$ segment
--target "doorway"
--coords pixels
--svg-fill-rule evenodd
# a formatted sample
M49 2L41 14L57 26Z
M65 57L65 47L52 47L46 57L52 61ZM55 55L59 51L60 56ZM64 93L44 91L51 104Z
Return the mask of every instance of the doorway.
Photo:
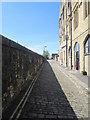
M76 54L76 70L79 70L79 51L77 51Z
M80 46L77 42L75 45L75 53L74 57L75 55L74 64L75 62L74 67L77 71L78 70L80 69Z

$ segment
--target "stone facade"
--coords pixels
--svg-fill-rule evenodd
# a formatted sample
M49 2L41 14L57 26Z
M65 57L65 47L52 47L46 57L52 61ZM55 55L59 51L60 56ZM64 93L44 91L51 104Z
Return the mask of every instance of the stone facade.
M52 59L56 61L58 61L58 59L59 55L57 53L53 53L52 55Z
M72 58L72 68L80 71L81 72L85 71L89 77L90 73L90 69L89 67L90 59L90 21L90 1L84 2L82 2L78 0L74 2L60 2L59 20L59 58L60 64L64 65L65 66L69 66L67 67L71 68L71 56ZM71 46L71 39L72 41L72 49ZM71 37L72 34L72 39ZM71 53L72 50L72 55ZM71 8L70 6L71 4Z
M31 82L28 81L31 81L39 69L43 62L44 58L40 55L36 53L35 53L28 49L14 42L3 36L0 36L0 42L2 39L2 110L4 111L17 96L18 98L19 93L23 90L25 86Z

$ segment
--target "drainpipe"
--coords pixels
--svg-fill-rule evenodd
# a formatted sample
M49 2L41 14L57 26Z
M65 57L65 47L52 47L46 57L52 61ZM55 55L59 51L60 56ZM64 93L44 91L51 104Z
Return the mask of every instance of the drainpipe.
M67 66L67 43L68 39L67 34L67 5L66 8L66 68Z
M71 1L70 3L70 34L71 32L70 37L70 41L71 43L70 42L71 46L71 71L72 69L72 10Z

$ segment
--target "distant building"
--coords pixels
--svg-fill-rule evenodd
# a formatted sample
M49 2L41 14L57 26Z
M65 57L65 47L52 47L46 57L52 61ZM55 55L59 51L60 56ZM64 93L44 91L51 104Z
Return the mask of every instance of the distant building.
M81 0L76 0L79 2L60 2L59 20L59 58L60 64L65 65L63 66L68 66L70 68L78 70L81 72L86 71L89 76L90 74L90 1L86 2L81 2ZM72 40L71 38L72 36ZM71 66L72 64L72 68ZM73 16L70 16L71 15Z
M58 59L59 55L57 53L53 53L51 58L56 61L58 61Z

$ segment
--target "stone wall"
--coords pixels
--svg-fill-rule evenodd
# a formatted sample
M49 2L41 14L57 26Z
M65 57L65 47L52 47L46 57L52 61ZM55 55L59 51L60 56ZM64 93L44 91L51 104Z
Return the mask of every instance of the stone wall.
M85 18L84 19L85 13L84 6L84 2L71 2L72 6L72 19L73 17L72 22L72 67L73 65L72 69L75 69L76 71L75 62L75 46L77 42L80 46L80 58L79 69L80 67L79 72L82 73L85 69L87 73L87 76L89 76L90 70L88 67L90 62L89 56L85 56L84 45L84 44L87 39L86 39L89 34L90 36L90 25L89 18L90 20L90 15L89 15ZM64 29L63 28L62 23L65 23L66 26L66 18L62 19L62 13L63 9L61 9L59 15L59 55L60 53L59 58L60 64L63 64L65 67L66 63L66 47L64 43L66 43L66 39L65 38L63 42L63 33ZM67 29L65 29L65 34L67 31L68 35L68 41L67 45L68 49L67 48L68 53L67 51L68 63L68 67L71 68L71 65L69 51L71 45L70 38L70 19L69 17L71 16L67 16ZM74 28L75 26L74 19L75 21L75 13L76 9L78 12L78 25L76 29ZM65 11L67 7L67 15L68 14L70 13L70 9L68 9L68 1L65 6L64 4L64 9ZM64 58L64 52L62 51L65 51L65 61ZM66 17L66 11L65 13L64 11L65 15L64 13L65 16L63 17ZM86 62L87 61L88 61L88 63ZM86 59L86 61L85 60Z
M1 120L2 116L2 41L0 39L0 120ZM0 37L1 39L1 35Z
M5 110L15 98L15 97L19 95L20 91L22 91L23 88L27 85L29 81L33 79L33 78L36 74L43 62L44 58L40 55L36 53L35 53L28 49L16 43L11 40L8 39L3 36L2 37L2 104L3 108L1 109Z

